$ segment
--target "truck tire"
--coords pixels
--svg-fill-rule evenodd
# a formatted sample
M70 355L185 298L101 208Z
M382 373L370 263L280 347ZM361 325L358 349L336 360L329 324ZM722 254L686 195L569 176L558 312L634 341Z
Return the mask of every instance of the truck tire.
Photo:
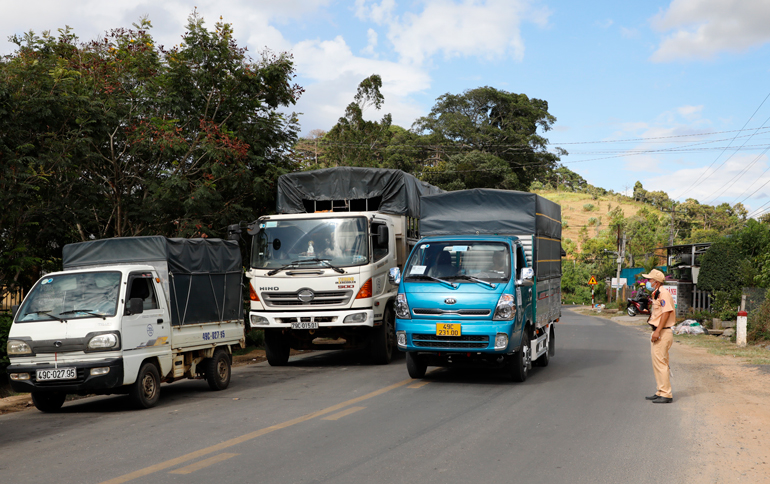
M520 350L513 354L510 363L511 375L511 379L516 382L523 382L526 380L531 363L530 345L529 347L530 339L528 333L528 328L525 328L522 338Z
M286 338L281 332L281 330L264 330L266 357L271 366L285 366L288 362L290 351L290 346Z
M142 365L139 371L136 382L129 387L129 395L131 400L136 407L141 409L150 408L156 405L159 399L160 393L160 381L158 369L155 364L147 362Z
M66 394L62 393L48 392L32 392L31 395L33 403L38 410L47 413L51 413L58 412L61 408L66 398Z
M396 343L395 326L395 319L392 306L387 305L383 315L383 320L381 325L373 328L371 339L371 354L373 362L380 365L388 365L391 361Z
M231 366L230 357L224 349L220 348L215 351L212 357L207 362L205 371L207 383L211 389L217 391L226 389L229 385L231 377Z
M408 372L410 377L414 379L418 379L423 378L426 373L427 365L422 357L412 352L408 352L406 355L406 364Z

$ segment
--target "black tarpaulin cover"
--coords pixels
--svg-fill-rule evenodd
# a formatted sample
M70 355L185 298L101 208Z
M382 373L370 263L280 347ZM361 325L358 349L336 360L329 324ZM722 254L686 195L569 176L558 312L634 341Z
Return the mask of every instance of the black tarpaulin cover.
M419 217L420 197L430 194L442 193L441 189L419 180L415 177L400 170L356 167L338 167L288 174L279 177L277 187L277 205L276 209L278 213L306 213L303 200L325 201L334 200L367 199L375 197L382 197L378 211L386 213Z
M421 199L420 236L453 235L535 235L533 259L537 276L542 279L559 276L561 272L561 206L534 193L489 189L471 189L426 196Z
M168 238L159 236L102 239L67 245L63 248L63 264L65 270L112 264L149 264L155 266L165 263L169 277L168 286L173 325L190 324L242 319L241 292L242 262L238 242L218 239L196 239Z

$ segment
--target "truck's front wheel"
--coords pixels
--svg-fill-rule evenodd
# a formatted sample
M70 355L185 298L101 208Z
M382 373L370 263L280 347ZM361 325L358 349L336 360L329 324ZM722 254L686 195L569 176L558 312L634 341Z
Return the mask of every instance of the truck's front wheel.
M290 351L290 346L286 336L282 334L281 330L277 330L265 330L265 342L266 358L271 366L285 366L288 362Z
M406 356L406 364L408 372L410 377L414 379L419 379L424 377L426 373L427 367L424 358L423 358L416 354L409 351Z
M382 325L374 327L371 340L371 351L373 362L376 364L386 365L390 363L396 343L395 326L395 319L392 307L389 304L384 311Z
M224 349L219 349L214 352L213 356L208 362L206 369L206 379L208 384L211 389L216 391L226 389L229 385L231 377L231 370L230 357Z
M43 412L50 413L56 412L60 410L66 398L66 394L62 393L46 392L33 392L31 394L33 403L37 409Z
M523 382L526 380L531 363L530 344L530 338L525 327L521 343L521 347L519 351L512 355L511 364L511 377L514 382Z
M153 363L144 363L141 367L136 382L130 388L129 395L134 405L140 408L150 408L156 405L159 399L160 391L160 381L158 369Z

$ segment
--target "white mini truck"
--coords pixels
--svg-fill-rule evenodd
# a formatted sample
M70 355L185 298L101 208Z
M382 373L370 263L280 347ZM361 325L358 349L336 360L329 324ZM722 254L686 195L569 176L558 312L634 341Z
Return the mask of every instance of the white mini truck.
M128 393L138 408L150 408L158 402L161 383L187 378L205 378L212 389L221 390L230 384L232 349L244 346L244 327L241 289L242 267L238 242L215 239L172 239L156 236L96 240L65 246L63 250L63 271L44 275L15 310L7 345L11 365L6 369L15 392L31 392L33 402L40 411L51 412L59 410L68 394L101 394Z

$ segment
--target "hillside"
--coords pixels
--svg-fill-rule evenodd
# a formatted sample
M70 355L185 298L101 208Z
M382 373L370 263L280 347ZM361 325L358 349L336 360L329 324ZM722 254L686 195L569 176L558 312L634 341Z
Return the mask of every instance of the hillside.
M634 216L641 208L646 208L659 216L664 214L647 203L637 202L630 198L616 194L612 195L600 196L595 199L588 193L582 193L547 190L538 190L534 192L561 205L563 228L562 238L571 240L580 246L579 232L583 226L589 227L588 237L595 237L599 230L607 228L607 213L620 205L626 218ZM591 218L598 219L598 224L592 225L588 223ZM589 204L591 209L587 210Z

